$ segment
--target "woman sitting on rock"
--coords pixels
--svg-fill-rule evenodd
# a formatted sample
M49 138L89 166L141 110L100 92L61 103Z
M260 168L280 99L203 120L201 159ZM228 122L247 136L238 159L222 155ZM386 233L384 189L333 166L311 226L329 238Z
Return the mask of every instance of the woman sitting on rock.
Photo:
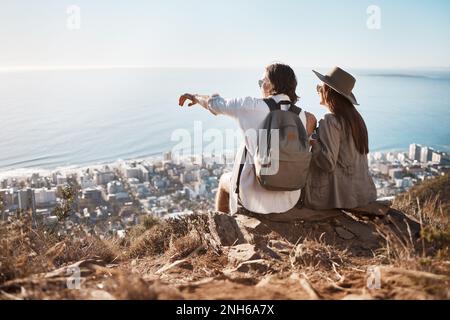
M342 209L351 209L364 206L376 200L377 196L375 187L369 172L367 154L369 153L367 128L362 117L355 107L358 103L352 91L356 81L354 77L340 68L335 68L325 76L315 71L315 73L324 84L316 86L321 99L320 104L328 108L329 112L319 123L317 135L313 135L312 146L313 155L310 170L310 175L305 191L305 207L315 210Z

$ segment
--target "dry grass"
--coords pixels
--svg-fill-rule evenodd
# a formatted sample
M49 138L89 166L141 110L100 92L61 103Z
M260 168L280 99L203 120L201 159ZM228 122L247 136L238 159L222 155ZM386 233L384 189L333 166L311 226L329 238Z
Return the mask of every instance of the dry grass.
M130 258L139 258L150 255L156 255L163 254L169 247L171 235L171 231L168 225L163 223L154 226L132 241L128 250L127 255Z
M201 238L197 231L191 229L190 233L180 238L172 239L169 247L168 254L171 260L183 259L191 254L196 251L200 251L203 247Z
M26 216L12 222L2 222L0 225L1 240L0 245L0 284L11 279L26 277L32 274L47 272L64 265L84 259L93 258L99 259L107 263L120 260L121 254L121 249L117 239L103 239L85 234L81 229L68 236L63 236L56 234L44 229L32 229L30 219Z
M30 223L29 219L25 218L11 223L2 222L0 226L1 241L0 248L0 283L12 279L25 276L32 273L44 272L53 266L52 262L45 254L50 247L57 243L58 239L53 235L46 234L45 232L33 230Z
M401 195L397 196L393 204L393 207L409 215L414 217L418 220L422 219L424 224L437 227L441 224L449 223L450 213L450 174L445 175L431 180L427 180L414 187L408 192Z
M207 242L204 238L206 223L203 217L199 216L193 216L175 220L153 220L145 226L145 220L142 226L135 227L132 231L127 256L130 258L141 258L147 256L161 255L167 252L173 258L184 258ZM138 233L145 229L141 234Z
M397 236L385 229L378 230L386 241L385 249L382 253L390 264L407 268L432 272L436 271L449 273L448 266L450 247L450 174L432 180L428 180L411 189L410 191L397 197L393 205L393 207L415 218L421 225L421 232L419 241L414 241L410 235L401 238Z
M387 264L393 264L399 266L409 266L416 261L418 252L417 250L416 243L413 239L411 234L405 235L400 234L391 229L390 227L379 225L377 229L378 234L385 240L385 244L383 248L380 249L376 252L378 260L382 263Z
M18 280L17 286L0 289L0 299L20 297L22 288L30 291L22 297L35 298L61 297L84 298L75 291L68 290L64 287L65 279L47 279L39 275L85 259L101 260L106 263L118 263L116 267L93 268L84 287L101 296L119 299L175 299L185 297L206 297L201 288L207 288L210 298L219 297L235 292L245 297L255 297L255 284L265 277L273 277L275 274L254 274L225 276L224 271L229 267L226 254L218 254L210 234L206 215L194 215L175 220L163 220L143 217L141 224L129 230L125 239L101 238L86 234L81 228L73 231L70 236L63 236L41 229L33 229L26 214L22 219L0 224L0 288L8 280ZM337 299L350 295L383 299L450 299L449 283L450 269L450 229L448 207L448 178L436 179L437 187L430 181L397 198L394 207L421 221L422 229L421 236L418 240L409 233L395 232L395 226L378 224L378 232L385 240L384 248L370 255L358 256L321 238L302 237L297 244L288 245L287 252L269 261L279 281L272 292L297 292L301 298L312 288L317 293L309 296ZM367 268L379 265L382 273L382 289L367 291L366 284ZM173 263L184 261L192 267L186 269L179 265L166 272L156 273ZM189 290L181 294L178 289L180 285L191 285ZM268 241L275 233L259 237L262 242ZM442 192L427 192L436 188L444 188ZM280 293L274 293L267 298L280 297ZM298 274L301 278L291 279L291 274ZM240 277L246 280L237 287ZM56 286L50 281L63 281ZM300 279L303 284L299 287Z
M303 269L310 269L319 270L317 269L331 270L343 266L348 263L348 254L346 250L340 250L326 243L320 238L316 240L305 239L300 243L295 246L290 255L291 264L296 268Z
M61 246L62 250L54 255L53 260L57 262L57 265L61 265L65 263L88 259L99 259L106 263L119 262L122 255L118 240L113 238L109 239L102 239L92 236L87 236L87 237L74 240L65 240L56 244L55 247Z

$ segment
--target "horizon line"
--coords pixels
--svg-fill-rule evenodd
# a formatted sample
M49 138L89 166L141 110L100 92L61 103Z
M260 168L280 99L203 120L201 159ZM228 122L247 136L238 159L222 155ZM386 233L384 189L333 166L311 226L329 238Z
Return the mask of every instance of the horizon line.
M261 68L261 66L175 66L177 65L169 66L136 65L18 65L14 66L0 66L0 72L21 72L44 71L54 71L87 70L100 70L123 69L254 69ZM450 66L403 66L395 67L391 66L379 67L372 67L356 66L354 67L344 66L351 69L380 70L403 70L426 69L450 69ZM292 65L293 68L304 69L309 68L326 69L334 66L298 66Z

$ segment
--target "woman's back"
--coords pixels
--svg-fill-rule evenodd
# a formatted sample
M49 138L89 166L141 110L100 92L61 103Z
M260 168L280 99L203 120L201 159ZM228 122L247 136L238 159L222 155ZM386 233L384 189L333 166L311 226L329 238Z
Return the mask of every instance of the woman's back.
M354 208L366 205L376 200L376 189L369 173L367 155L359 152L354 141L353 137L345 123L338 119L336 115L329 113L319 122L318 137L318 143L313 145L313 155L309 179L305 191L305 205L309 208L318 210L322 210L334 208Z
M376 200L376 189L369 174L367 154L369 153L369 139L366 125L361 115L355 107L358 103L352 91L357 81L351 74L336 66L326 75L313 71L324 84L316 86L320 99L320 104L328 108L329 112L319 124L318 133L318 140L312 142L312 149L313 153L309 179L305 191L305 205L310 208L318 210L337 208L350 209L364 206Z

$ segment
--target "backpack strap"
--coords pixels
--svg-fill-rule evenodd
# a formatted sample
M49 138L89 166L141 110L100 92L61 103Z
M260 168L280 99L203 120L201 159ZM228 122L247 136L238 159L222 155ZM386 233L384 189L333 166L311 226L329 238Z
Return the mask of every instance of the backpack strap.
M302 110L302 109L293 104L291 104L291 106L288 111L295 113L296 115L300 115L300 114Z
M246 162L247 154L247 147L245 146L244 150L243 159L241 159L241 162L239 168L237 180L236 185L235 192L238 196L239 198L240 188L240 181L241 177L245 162Z
M273 111L280 110L281 110L281 108L279 104L277 104L275 100L271 98L267 98L262 100L264 100L264 101L268 106L271 112Z
M281 106L282 105L292 105L292 103L288 100L282 100L277 103Z
M273 111L280 110L281 110L281 105L291 105L291 107L287 110L300 116L302 109L293 104L289 101L281 101L277 103L274 99L270 98L265 98L267 99L263 99L264 101L268 106L271 112Z
M305 128L306 131L307 129L307 123L306 112L302 110L301 110L300 114L300 118Z

